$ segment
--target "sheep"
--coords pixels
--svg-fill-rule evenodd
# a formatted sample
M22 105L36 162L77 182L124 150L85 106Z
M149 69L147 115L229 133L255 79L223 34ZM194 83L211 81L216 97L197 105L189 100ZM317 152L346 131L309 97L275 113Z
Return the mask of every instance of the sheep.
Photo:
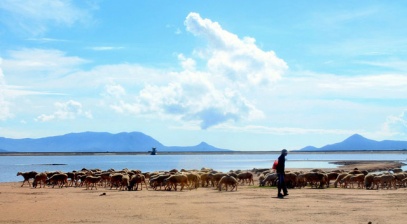
M70 178L69 186L73 186L74 181L75 183L75 178L76 172L67 172L66 175L67 173L69 180Z
M209 172L208 177L211 182L212 187L214 187L218 186L218 183L222 177L228 175L225 173L210 173Z
M327 178L328 178L326 174L322 173L310 172L306 173L305 172L304 176L307 182L310 183L311 187L316 187L314 188L320 187L318 188L323 188L323 185L327 183Z
M45 172L41 172L41 173L36 174L32 185L35 189L37 186L39 182L40 188L41 188L43 184L44 188L48 178L46 173Z
M182 191L185 185L186 186L190 189L188 183L188 178L186 175L180 174L174 174L176 175L172 175L164 180L163 183L166 187L167 190L171 190L172 187L174 187L174 190L177 191L177 186L179 183L181 187L180 191Z
M130 180L130 176L127 174L123 174L121 179L120 184L119 190L123 190L128 189Z
M394 176L392 175L383 175L381 176L380 177L380 181L381 187L383 190L385 186L388 189L392 187L393 185L394 189L397 189L396 184L396 180Z
M75 172L74 182L74 186L77 187L84 184L82 183L84 182L78 182L80 181L82 176L86 176L86 173L81 171L77 172Z
M271 186L275 185L275 183L277 179L277 174L275 173L271 173L267 174L264 178L264 180L260 182L260 186Z
M147 191L148 189L148 187L146 182L145 177L144 175L140 173L141 174L136 174L133 176L131 178L129 182L128 189L130 191L134 189L134 186L136 186L135 190L136 190L137 192L138 188L139 183L142 191L142 184L144 183L146 187Z
M101 179L100 184L101 182L101 186L107 187L107 184L110 183L110 176L111 172L102 172L100 175Z
M61 188L65 185L67 188L68 182L68 175L63 173L58 173L60 174L55 174L50 178L49 179L50 184L51 182L53 189L55 185L59 185L60 189Z
M336 189L339 182L340 186L341 187L342 187L342 183L341 181L344 177L348 175L348 173L340 173L334 183L334 186Z
M363 188L363 184L365 179L365 175L363 174L358 174L351 176L349 180L349 181L351 184L351 188L354 188L354 182L357 182L358 186L358 188Z
M114 174L110 174L110 188L111 190L113 186L116 186L116 189L121 186L121 182L122 180L123 174L119 173L112 173Z
M327 187L331 186L330 185L330 182L331 180L335 181L339 175L339 173L335 172L331 172L327 174L328 178L328 180Z
M19 175L23 176L24 180L21 186L22 188L24 184L26 182L28 182L28 183L31 188L31 184L29 180L32 179L36 178L35 177L38 173L34 171L29 171L31 172L19 172L18 171L17 176L21 176Z
M347 175L340 180L341 185L343 188L347 188L349 183L350 183L351 176L352 177L356 175L354 174L352 174L348 173Z
M406 176L407 178L407 175L401 172L397 173L394 173L393 176L395 177L396 185L400 186L404 185L402 183L402 181Z
M203 172L198 173L200 176L201 183L201 187L207 187L209 186L210 178L208 178L208 175L210 174Z
M233 176L227 175L228 176L223 176L220 180L218 184L219 191L221 191L222 187L222 185L224 185L227 192L228 189L228 186L232 186L231 192L232 191L234 190L232 189L236 189L237 192L237 188L238 182Z
M301 173L297 175L297 187L302 188L300 187L305 187L307 185L307 181L304 173Z
M375 174L369 174L365 176L364 179L364 185L365 189L370 190L368 189L373 189L373 185L374 177L377 175Z
M157 190L158 185L159 186L161 191L161 187L165 185L163 184L164 180L168 178L169 176L170 178L170 175L164 174L163 175L159 175L154 177L151 177L149 181L150 181L150 187L151 187L155 190Z
M297 174L296 174L292 172L288 172L286 173L285 174L285 175L284 179L287 187L293 188L297 186Z
M98 184L101 180L102 179L101 176L86 176L85 181L84 181L86 186L86 190L90 189L89 188L89 186L91 186L91 190L92 190L94 186L97 191L97 182Z
M254 185L253 174L249 172L245 172L237 174L237 178L240 183L243 184L244 184L245 181L248 182L249 186L250 184Z
M191 185L188 187L192 188L192 187L196 189L199 187L199 183L201 178L199 177L201 176L195 173L185 173L185 174L188 178L188 183Z

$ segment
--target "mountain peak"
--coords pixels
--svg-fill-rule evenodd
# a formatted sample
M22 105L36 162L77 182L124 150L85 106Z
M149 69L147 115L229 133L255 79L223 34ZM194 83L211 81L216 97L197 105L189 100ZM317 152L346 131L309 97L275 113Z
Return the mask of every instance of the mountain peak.
M211 146L205 142L202 142L197 145L198 146Z
M366 139L366 138L359 134L356 133L347 138L348 139Z
M300 150L317 151L339 151L360 150L400 150L407 149L407 141L393 141L389 140L380 142L366 138L359 134L354 134L341 142L327 145L320 148L311 147L309 146Z

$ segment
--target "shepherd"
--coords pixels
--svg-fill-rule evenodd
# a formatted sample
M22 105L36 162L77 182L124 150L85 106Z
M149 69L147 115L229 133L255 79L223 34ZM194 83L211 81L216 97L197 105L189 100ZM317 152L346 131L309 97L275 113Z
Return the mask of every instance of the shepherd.
M284 178L285 176L285 158L289 152L285 149L284 148L281 152L281 154L278 158L278 163L276 169L277 174L278 178L278 193L277 197L280 198L284 198L284 197L289 195L287 189ZM283 194L280 192L283 191Z

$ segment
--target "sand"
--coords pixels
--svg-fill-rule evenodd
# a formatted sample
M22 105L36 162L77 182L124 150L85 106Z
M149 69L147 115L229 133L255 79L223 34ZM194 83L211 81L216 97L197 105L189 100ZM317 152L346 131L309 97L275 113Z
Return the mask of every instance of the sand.
M31 188L27 185L20 187L22 182L0 183L0 223L165 223L367 223L407 223L407 188L401 188L389 190L383 189L376 190L332 188L320 189L313 189L309 187L298 189L289 189L289 195L283 199L276 198L277 190L273 187L258 187L258 182L253 186L239 186L237 191L227 192L211 188L200 188L192 190L174 191L156 191L152 190L124 191L112 190L100 187L96 190L86 190L82 188Z

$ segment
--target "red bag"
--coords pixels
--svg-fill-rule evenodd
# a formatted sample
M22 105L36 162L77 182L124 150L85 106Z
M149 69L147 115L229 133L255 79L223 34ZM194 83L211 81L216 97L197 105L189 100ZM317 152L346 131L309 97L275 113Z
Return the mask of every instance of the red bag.
M279 160L275 160L273 164L272 169L277 169L278 161Z

